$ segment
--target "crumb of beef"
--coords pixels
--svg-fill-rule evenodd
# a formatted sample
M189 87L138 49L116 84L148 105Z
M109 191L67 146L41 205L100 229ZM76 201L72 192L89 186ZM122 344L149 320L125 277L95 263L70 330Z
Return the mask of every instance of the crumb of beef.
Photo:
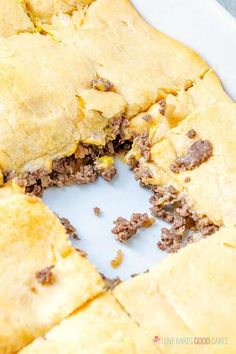
M100 91L107 92L112 91L114 89L114 85L108 80L101 77L98 78L91 81L91 86L92 88Z
M114 223L116 226L113 228L112 233L117 235L117 239L122 242L125 242L135 234L137 230L135 229L137 228L133 227L131 223L126 219L122 217L119 217Z
M98 170L98 174L105 180L108 182L110 182L113 178L116 175L117 171L114 165L110 166L104 169Z
M172 185L166 187L156 186L153 187L152 190L154 193L152 197L150 198L150 202L152 205L151 211L153 216L158 217L159 217L165 221L171 223L174 221L174 217L172 212L169 210L171 205L172 206L177 202L178 198L178 192Z
M131 277L132 278L133 278L139 275L139 273L135 273L130 275Z
M211 235L216 232L219 228L206 217L202 218L198 218L196 221L197 227L199 231L203 236L207 236Z
M38 282L43 285L48 285L53 283L53 274L52 269L56 267L53 265L50 266L46 267L43 269L37 272L36 272L35 276Z
M26 186L25 189L26 194L31 195L29 196L33 196L42 197L43 193L43 189L44 190L42 186L37 184L35 184L31 186Z
M118 250L116 255L114 259L110 262L112 267L115 268L119 267L122 263L123 259L123 254L122 250Z
M158 102L161 107L166 107L166 101L167 100L163 99Z
M134 154L133 156L132 154L128 156L127 163L131 170L132 170L137 167L138 167L138 161L134 156Z
M200 216L189 208L188 204L183 196L172 186L160 187L159 185L152 188L154 195L149 199L152 205L151 212L155 217L159 217L165 221L172 224L169 229L163 227L161 234L161 239L157 244L160 249L170 252L175 252L184 245L185 240L189 237L189 232L201 234L201 237L205 237L217 231L218 227L211 222L206 216Z
M160 114L164 116L166 112L166 100L164 99L159 101L160 109L159 110Z
M75 248L75 249L79 254L81 257L86 258L87 257L87 253L84 251L78 248Z
M118 285L122 282L120 278L118 277L112 279L108 278L102 273L100 273L101 276L105 283L106 290L109 291L107 290L112 290Z
M160 250L166 250L170 253L172 253L176 252L181 248L182 240L182 235L177 233L173 228L169 229L165 228L162 228L161 231L161 241L158 241L157 245Z
M131 237L137 233L138 229L150 227L154 222L155 221L153 218L149 218L149 217L146 213L140 214L142 213L133 213L131 217L130 221L122 217L118 217L114 222L115 226L112 231L113 234L117 235L117 240L118 240L123 243L128 241Z
M75 227L72 225L68 219L63 217L64 218L62 218L57 215L60 221L64 227L66 231L66 233L74 239L76 240L80 240L79 236L77 235Z
M181 157L176 158L176 160L171 164L170 168L172 172L177 173L187 170L191 170L199 166L204 162L205 162L212 156L213 148L211 143L207 140L199 140L195 142L194 142L189 148L186 155Z
M138 164L133 170L135 178L139 182L142 187L148 186L147 179L152 178L153 176L151 172L147 167L143 167Z
M187 137L190 139L192 139L196 137L196 131L194 129L190 129L187 133Z
M143 274L141 273L133 273L135 274L131 274L131 278L133 278L141 274ZM148 269L146 269L143 273L144 274L149 273L150 270Z
M100 215L101 211L99 207L94 207L93 210L95 215L98 216Z
M142 134L137 135L134 139L134 145L136 145L140 150L142 156L144 157L145 161L148 161L150 158L150 153L151 145L149 140L149 136L147 132Z
M142 115L142 119L146 121L147 122L151 121L152 120L152 116L149 114L147 114L143 116Z
M155 223L155 219L151 217L150 219L146 212L142 214L140 213L133 213L130 221L133 226L137 229L142 228L147 228L151 226Z
M82 165L79 170L73 177L73 181L77 184L81 185L82 184L86 184L94 182L97 179L98 175L93 165L86 165L84 166Z
M72 225L68 219L63 217L62 219L61 217L59 218L66 231L66 233L70 235L74 233L76 230L73 225Z
M127 137L128 128L129 126L129 120L122 115L121 116L113 118L109 120L109 125L110 133L108 136L110 140L114 140L117 139L119 143L121 143L125 141Z
M191 180L191 178L190 177L186 177L184 180L185 183L189 183Z
M79 143L76 150L75 155L77 158L81 158L82 159L91 154L92 153L92 149L88 146L87 146L84 144Z

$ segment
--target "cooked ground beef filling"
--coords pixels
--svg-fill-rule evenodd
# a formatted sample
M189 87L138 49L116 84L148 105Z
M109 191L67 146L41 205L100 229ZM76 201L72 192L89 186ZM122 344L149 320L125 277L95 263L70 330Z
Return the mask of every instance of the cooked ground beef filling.
M52 269L56 266L52 265L50 266L45 268L37 272L36 272L35 276L38 282L43 285L48 285L53 283L53 274Z
M95 215L98 216L100 215L101 211L99 207L94 207L93 210Z
M111 279L106 277L104 274L100 273L101 276L105 283L106 290L112 290L118 285L122 282L120 278L118 277Z
M160 114L164 116L166 112L166 100L164 99L159 101L160 109L159 110Z
M5 176L5 182L15 178L19 185L25 188L27 194L31 195L42 196L44 190L51 186L57 186L61 187L66 185L75 184L79 184L77 185L92 183L100 176L107 181L111 181L116 174L116 169L114 165L111 165L106 168L100 169L96 163L97 159L103 156L113 156L121 152L127 152L131 147L131 142L125 140L124 131L128 124L126 119L123 116L110 121L110 131L113 141L109 141L105 146L99 146L84 144L79 144L75 153L69 157L58 159L53 161L51 170L38 170L34 172L28 172L19 176L15 171L12 171Z
M181 195L173 186L161 187L157 186L152 188L153 192L154 193L150 200L152 205L151 212L155 217L159 217L165 221L172 224L170 228L162 228L161 233L161 240L157 243L159 249L171 252L175 252L186 244L186 239L188 242L189 232L199 233L203 237L209 236L218 230L218 227L211 222L206 216L200 216L195 212L190 209L183 195ZM189 241L192 242L194 238L190 236Z
M133 213L130 220L128 220L122 217L118 217L114 222L115 226L112 231L113 234L117 235L117 240L123 243L127 242L133 235L135 235L140 228L145 228L149 227L154 223L154 219L149 217L146 213L140 214L142 213Z
M91 86L92 88L100 91L107 92L112 91L114 89L114 85L108 80L100 77L96 79L91 81Z
M140 150L141 155L143 156L146 161L148 161L150 158L150 152L151 146L149 138L149 134L147 133L143 133L134 138L134 143Z
M70 236L75 240L80 240L80 239L77 233L76 234L76 229L67 218L62 217L62 218L57 215L60 221L64 227L66 231L66 233Z
M197 140L190 146L185 156L179 157L171 164L170 168L172 172L177 173L187 170L191 170L201 165L202 163L207 161L212 155L213 150L212 145L208 140Z

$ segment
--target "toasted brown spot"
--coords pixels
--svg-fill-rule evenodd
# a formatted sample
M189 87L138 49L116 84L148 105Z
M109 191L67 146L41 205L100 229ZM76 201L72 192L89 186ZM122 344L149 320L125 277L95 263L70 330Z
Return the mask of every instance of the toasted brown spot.
M127 242L131 237L137 233L138 229L143 228L150 227L153 223L153 218L149 218L149 217L145 212L144 214L138 213L134 213L131 217L130 221L122 217L117 218L114 222L115 226L112 231L113 234L117 235L117 239L121 242Z
M53 274L52 269L56 267L53 265L51 265L37 272L36 273L35 275L38 282L43 285L48 285L53 283Z
M211 157L213 152L213 148L211 144L208 140L199 140L195 142L194 142L189 148L186 155L181 157L179 157L171 164L170 168L172 172L177 173L187 170L191 170L199 166L204 162L205 162Z

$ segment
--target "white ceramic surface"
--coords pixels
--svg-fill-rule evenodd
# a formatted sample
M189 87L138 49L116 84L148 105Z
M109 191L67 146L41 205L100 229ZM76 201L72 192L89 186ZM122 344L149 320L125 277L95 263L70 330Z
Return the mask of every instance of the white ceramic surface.
M148 190L140 188L129 169L119 161L117 161L118 175L110 184L100 179L94 184L83 186L74 186L62 188L52 188L45 192L44 200L50 208L61 216L67 217L77 229L82 241L78 241L78 247L88 252L89 259L96 265L99 270L109 277L119 276L125 280L129 275L142 272L165 257L165 253L159 251L156 245L159 238L162 222L158 221L156 225L139 233L127 244L123 245L117 242L111 232L113 220L120 216L129 217L134 212L148 212L150 206L148 200L151 194ZM143 16L154 26L171 36L181 41L194 49L204 57L220 76L225 87L232 97L236 100L236 21L214 0L133 0L134 4ZM122 249L124 256L124 263L115 270L111 267L110 262L115 256L118 249ZM101 207L101 217L96 217L92 211L95 206Z

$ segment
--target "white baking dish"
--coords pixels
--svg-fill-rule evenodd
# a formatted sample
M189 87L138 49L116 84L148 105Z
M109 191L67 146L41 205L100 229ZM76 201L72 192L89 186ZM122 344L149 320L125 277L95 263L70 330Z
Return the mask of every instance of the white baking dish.
M107 183L100 179L94 184L83 186L75 186L60 188L52 188L45 192L44 199L51 209L60 215L68 218L77 229L81 239L77 246L86 251L90 260L95 264L102 273L109 277L114 277L118 276L125 280L131 274L142 272L167 255L159 250L156 245L159 238L162 222L158 221L156 225L139 233L126 245L122 245L116 241L111 232L113 220L120 216L129 217L134 212L148 212L150 206L148 200L151 194L148 190L140 188L137 182L135 182L132 173L121 162L117 161L118 175L111 183ZM181 41L194 49L206 59L219 75L226 89L231 96L236 100L236 21L215 0L133 0L134 4L142 15L154 26L169 35ZM120 267L114 270L109 263L115 256L118 249L122 249L124 256L124 261ZM101 207L101 217L96 217L92 211L95 206Z

